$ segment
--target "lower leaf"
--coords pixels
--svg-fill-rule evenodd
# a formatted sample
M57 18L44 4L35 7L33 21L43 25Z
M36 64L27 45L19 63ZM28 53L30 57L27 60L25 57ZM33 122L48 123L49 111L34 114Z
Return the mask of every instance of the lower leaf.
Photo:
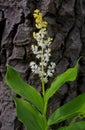
M50 117L48 121L48 125L50 125L58 123L63 121L73 116L75 116L79 114L79 113L83 113L81 114L85 113L85 93L83 94L82 94L78 96L69 102L57 109Z
M57 130L85 130L85 121L81 121L83 122L80 122L67 126L62 127Z
M20 121L26 126L27 130L45 130L46 125L46 121L42 115L41 116L40 112L37 111L31 104L26 101L22 99L16 98L18 97L13 97L13 98L15 102L17 114Z

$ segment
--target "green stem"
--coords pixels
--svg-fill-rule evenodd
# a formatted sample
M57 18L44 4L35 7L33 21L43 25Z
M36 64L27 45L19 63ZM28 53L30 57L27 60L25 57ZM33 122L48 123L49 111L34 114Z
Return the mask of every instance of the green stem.
M41 60L42 66L42 91L44 103L44 109L43 114L46 119L46 115L47 105L45 98L45 88L44 75L44 50L42 46L42 56Z
M42 82L41 80L42 84L42 90L43 98L45 94L45 90L44 77L44 60L43 62L44 56L44 50L42 46L42 56L41 60L42 66Z
M43 112L46 117L47 107L47 103L44 97L44 112Z
M41 79L42 85L42 91L44 104L43 116L46 118L47 107L47 102L45 96L45 88L44 75L44 48L42 46L42 56L41 60L42 66L42 78L41 76L42 81ZM47 127L46 130L48 130L49 129L47 125ZM46 119L46 120L47 120L48 119Z
M49 130L49 126L47 126L45 130Z

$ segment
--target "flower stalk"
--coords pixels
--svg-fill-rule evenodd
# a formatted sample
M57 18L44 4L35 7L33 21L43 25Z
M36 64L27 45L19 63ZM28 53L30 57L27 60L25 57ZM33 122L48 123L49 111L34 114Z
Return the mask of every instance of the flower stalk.
M36 41L37 41L36 45L32 45L32 51L36 57L39 62L37 65L33 60L30 64L31 69L33 73L38 74L40 78L42 87L41 86L42 92L44 103L44 109L43 113L44 117L46 117L47 105L47 103L45 97L45 85L48 81L48 78L53 76L54 71L55 67L56 66L54 62L50 62L51 52L50 45L52 42L52 38L47 36L47 22L42 19L42 17L43 17L41 12L39 12L41 11L37 9L34 11L35 25L38 30L38 32L33 32L33 36Z
M43 57L44 53L43 55L44 51L43 46L42 48L42 56L41 60L42 66L42 77L41 75L42 79L41 77L42 87L42 93L44 98L45 93L45 89L44 78L44 60L43 62L44 56Z

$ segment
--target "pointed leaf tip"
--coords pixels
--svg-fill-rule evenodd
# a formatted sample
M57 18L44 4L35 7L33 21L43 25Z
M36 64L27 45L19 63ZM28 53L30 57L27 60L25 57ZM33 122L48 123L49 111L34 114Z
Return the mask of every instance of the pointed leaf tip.
M46 94L46 100L48 101L50 97L54 96L52 95L55 94L56 91L61 87L62 87L63 84L70 81L74 81L76 79L78 72L78 61L75 66L72 68L70 68L66 71L55 78L51 85L49 89L47 89Z
M23 80L20 76L20 75L14 68L9 65L7 67L6 78L6 82L8 86L10 86L11 89L13 89L13 91L23 97L28 101L32 103L42 114L43 110L44 105L43 100L39 92L34 88L30 85L23 81Z

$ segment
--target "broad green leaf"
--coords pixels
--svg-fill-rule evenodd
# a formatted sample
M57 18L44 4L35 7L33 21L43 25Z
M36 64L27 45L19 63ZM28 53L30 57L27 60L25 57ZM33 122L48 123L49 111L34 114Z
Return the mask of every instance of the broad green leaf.
M43 100L41 96L37 90L22 80L22 79L17 71L15 70L10 66L8 66L7 69L6 77L6 81L7 85L9 85L13 90L13 91L23 97L30 102L41 112L43 112L43 109L44 105Z
M22 99L16 98L18 97L13 97L13 98L15 102L17 114L19 119L27 128L27 130L45 130L46 125L46 121L42 115L41 116L40 112L37 111L31 104L26 101Z
M48 121L48 125L50 125L58 123L63 121L69 118L70 117L78 115L79 113L83 113L81 114L85 113L85 93L83 94L82 94L73 99L69 102L57 109L50 117Z
M52 98L53 94L55 94L56 91L61 87L62 87L63 84L69 81L74 81L76 79L78 71L78 61L76 65L75 66L75 67L69 69L55 78L51 85L49 89L47 89L46 94L46 98L45 96L46 100L47 102L51 96Z
M85 121L80 122L76 123L75 123L71 125L62 127L59 129L57 130L85 130Z

